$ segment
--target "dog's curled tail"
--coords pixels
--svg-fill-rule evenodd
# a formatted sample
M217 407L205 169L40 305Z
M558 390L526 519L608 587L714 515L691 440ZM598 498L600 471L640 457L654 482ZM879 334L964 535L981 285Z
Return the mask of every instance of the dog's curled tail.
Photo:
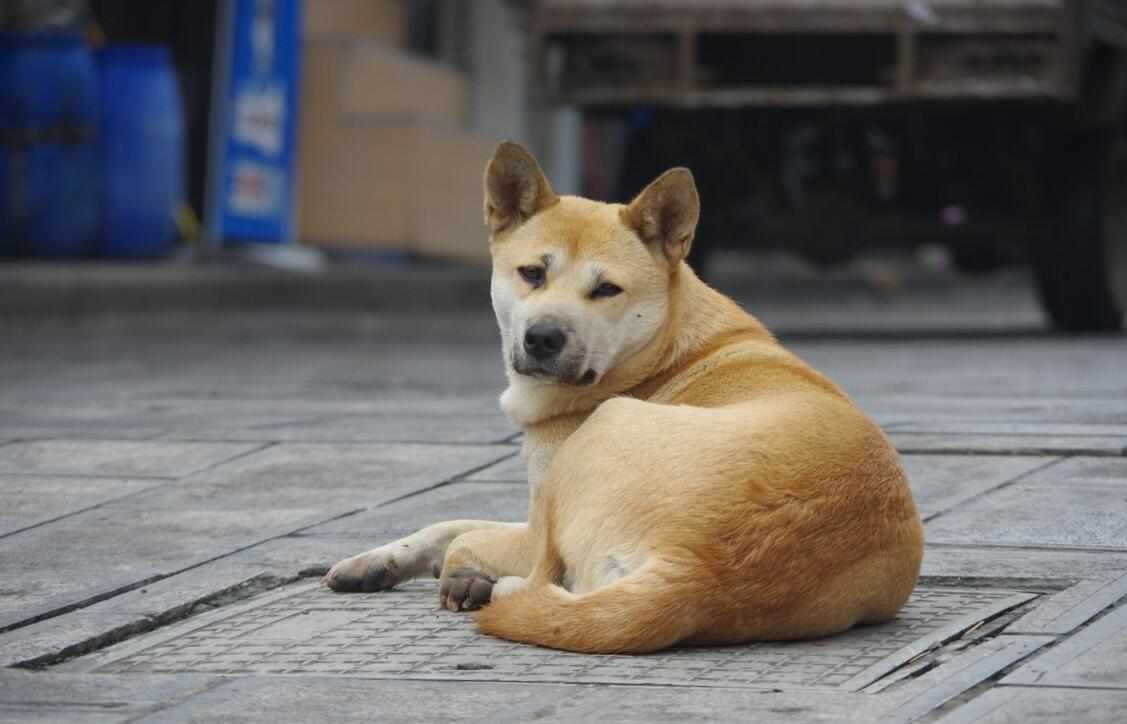
M678 581L669 574L671 564L651 562L640 569L604 587L583 595L575 595L556 585L548 585L516 592L489 604L478 614L477 625L482 632L510 640L570 651L595 654L646 653L666 648L689 637L700 628L701 602L691 581Z

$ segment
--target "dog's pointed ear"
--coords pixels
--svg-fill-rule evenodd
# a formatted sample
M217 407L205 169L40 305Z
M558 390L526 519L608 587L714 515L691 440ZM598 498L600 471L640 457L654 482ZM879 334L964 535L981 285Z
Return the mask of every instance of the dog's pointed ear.
M677 167L667 171L647 186L623 211L623 221L637 232L643 242L662 253L674 269L688 255L699 218L700 202L693 175L687 168Z
M484 199L485 222L493 233L518 226L536 213L557 203L558 198L536 160L529 151L519 144L507 141L500 144L486 167L484 178Z

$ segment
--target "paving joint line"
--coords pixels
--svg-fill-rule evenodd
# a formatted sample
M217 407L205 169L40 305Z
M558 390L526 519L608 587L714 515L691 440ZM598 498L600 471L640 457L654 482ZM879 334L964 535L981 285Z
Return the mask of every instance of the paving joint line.
M1067 457L1054 457L1046 462L1022 473L987 490L983 491L963 500L948 508L922 517L923 522L929 522L943 515L957 511L981 499L986 496L1007 488L1065 461Z
M181 476L176 480L183 480L212 471L219 467L242 459L275 446L277 442L249 441L241 444L253 445L258 442L258 446L250 450L241 452L223 460L215 462ZM239 445L239 441L222 441Z
M157 481L153 485L81 508L11 531L0 533L0 540L110 505L141 496L156 490L168 487L172 484L209 472L219 466L271 447L271 445L264 445L221 462L210 465L180 477L162 476L127 476L98 474L94 475L69 474L65 475L54 475L43 473L0 473L0 478L7 475L21 477L25 476L45 478L57 478L126 480L148 480ZM0 633L4 633L6 629L0 628Z
M144 721L154 715L180 705L195 697L207 695L217 690L233 685L238 679L231 677L219 677L215 680L206 683L198 690L186 692L181 696L175 697L170 700L157 703L132 716L127 719L123 720L123 724L133 724Z
M484 464L475 467L467 471L455 475L443 481L428 487L409 492L397 497L372 507L379 508L384 507L463 481L470 476L515 457L519 454L516 450Z
M1073 437L1084 438L1122 438L1127 437L1124 433L1095 432L1061 432L1047 431L1025 432L953 432L949 429L943 430L909 429L896 429L907 426L915 427L916 423L908 422L900 422L882 426L883 430L903 435L940 436L952 437L957 436L1034 438L1044 437L1065 438ZM1115 427L1122 427L1122 425L1115 425Z
M167 486L176 480L172 479L156 483L150 486L137 490L81 508L7 532L0 532L0 540L64 520L85 513L96 510L108 505L121 502L130 498Z
M43 478L82 479L137 481L171 482L181 479L175 476L133 475L120 475L101 473L91 473L87 474L77 473L16 472L11 471L0 471L0 477L20 477Z
M244 442L248 444L263 443L268 446L293 444L294 445L329 445L348 446L371 445L413 445L438 446L493 447L508 444L505 439L497 442L489 441L452 442L447 441L401 440L376 439L372 440L355 440L309 439L305 440L297 439L264 439L232 440L228 438L190 437L172 437L170 438L161 438L161 441L176 442L202 442L219 443Z
M1030 457L1058 457L1062 458L1085 457L1116 458L1127 455L1127 447L1124 451L1108 450L1096 450L1032 448L1023 449L991 450L970 447L937 449L904 447L897 447L897 452L903 455L935 455L985 457L1025 456Z
M1127 684L1115 685L1093 685L1040 683L1035 684L1021 683L1007 683L999 681L996 686L1000 688L1015 689L1019 688L1034 689L1066 689L1090 691L1127 691Z
M1051 552L1066 551L1071 552L1086 552L1102 554L1127 554L1127 546L1121 547L1090 545L1086 546L1074 545L1053 545L1037 544L1023 545L968 541L959 543L927 540L924 545L932 547L972 549L973 550L982 549L1026 551L1031 550Z
M281 533L244 545L168 573L159 574L94 595L82 600L64 605L0 627L0 635L80 610L148 585L185 573L238 554L267 543L298 535L312 528L330 523L375 508L380 508L450 485L478 472L515 456L516 451L448 478L436 484L379 503L374 506L354 509Z

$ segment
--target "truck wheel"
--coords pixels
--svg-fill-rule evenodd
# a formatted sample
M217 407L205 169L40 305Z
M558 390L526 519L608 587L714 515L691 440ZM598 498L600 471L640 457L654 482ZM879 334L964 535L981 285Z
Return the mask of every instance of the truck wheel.
M1062 133L1050 153L1048 172L1051 212L1051 231L1032 242L1031 254L1042 303L1057 329L1074 332L1108 332L1122 329L1127 301L1127 164L1121 139L1116 143L1111 133Z

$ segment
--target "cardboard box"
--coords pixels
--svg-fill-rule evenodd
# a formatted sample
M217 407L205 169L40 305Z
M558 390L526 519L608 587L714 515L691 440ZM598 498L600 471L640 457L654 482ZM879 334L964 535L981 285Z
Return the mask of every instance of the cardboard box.
M467 115L468 92L466 79L457 71L441 65L393 51L372 42L318 39L305 42L302 91L303 123L316 123L323 117L334 123L352 114L369 114L418 118L433 125L444 124L461 127Z
M405 0L305 0L303 8L304 17L303 26L304 35L308 38L320 36L347 36L372 40L393 48L405 48L407 43L408 20Z
M407 125L393 126L353 123L339 126L315 145L303 142L299 156L298 197L299 237L303 243L334 248L375 248L413 250L413 209L411 194L414 187L412 151L416 129Z
M402 250L426 256L486 262L488 254L482 211L481 174L495 142L463 132L468 102L466 79L453 69L393 51L373 41L309 36L304 45L298 172L299 237L305 243L328 248Z
M497 140L474 134L438 130L420 135L421 151L418 158L418 188L415 200L416 225L415 230L416 251L422 256L457 260L486 265L490 263L487 228L484 219L483 177L485 166L496 148Z
M333 135L324 137L316 149L303 148L299 176L299 234L303 243L326 248L349 249L395 249L425 256L488 264L489 255L482 208L482 172L495 147L495 141L452 129L412 123L384 123L357 118L338 127Z

